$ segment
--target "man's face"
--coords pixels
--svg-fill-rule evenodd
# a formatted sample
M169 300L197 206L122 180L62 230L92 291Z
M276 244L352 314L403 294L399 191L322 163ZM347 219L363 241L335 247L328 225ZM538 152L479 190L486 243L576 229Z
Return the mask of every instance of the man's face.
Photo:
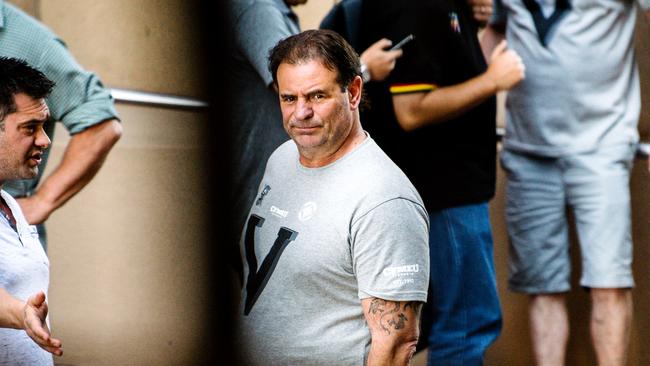
M359 102L360 88L357 94L355 87L358 81L353 82L355 86L342 91L336 80L337 72L328 69L318 60L312 60L304 63L294 64L281 63L277 71L277 78L284 128L297 145L301 155L301 161L305 162L305 158L310 161L322 160L327 157L334 156L350 135L356 120L355 115Z
M43 99L34 99L22 93L14 95L16 107L16 112L7 115L4 120L4 130L0 129L0 180L15 179L28 179L37 176L39 166L43 152L50 145L50 140L43 129L43 124L49 117L49 110Z

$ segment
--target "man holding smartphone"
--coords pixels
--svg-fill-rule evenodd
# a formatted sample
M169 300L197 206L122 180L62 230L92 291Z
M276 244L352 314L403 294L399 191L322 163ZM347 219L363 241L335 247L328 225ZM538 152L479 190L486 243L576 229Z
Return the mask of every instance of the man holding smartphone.
M477 36L478 26L477 19L486 20L490 7L471 6L466 0L422 0L400 3L388 0L375 0L362 3L361 48L376 39L384 37L398 41L412 33L416 38L403 46L403 54L385 84L368 86L371 109L364 116L364 126L378 143L404 171L420 193L430 216L430 285L428 303L424 310L423 336L429 331L429 365L481 365L485 351L501 332L501 315L494 272L492 242L487 203L495 193L496 123L495 93L510 89L524 78L524 67L518 55L501 44L492 53L489 66L485 62Z

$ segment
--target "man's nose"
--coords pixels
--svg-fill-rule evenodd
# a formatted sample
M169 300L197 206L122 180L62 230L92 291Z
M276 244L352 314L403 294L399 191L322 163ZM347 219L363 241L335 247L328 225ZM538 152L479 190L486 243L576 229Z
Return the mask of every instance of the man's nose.
M295 114L295 117L300 120L310 119L313 115L313 110L310 102L307 101L302 99L299 99L297 103Z
M44 127L40 126L37 131L36 136L35 145L43 149L49 148L51 141L47 134L43 128Z

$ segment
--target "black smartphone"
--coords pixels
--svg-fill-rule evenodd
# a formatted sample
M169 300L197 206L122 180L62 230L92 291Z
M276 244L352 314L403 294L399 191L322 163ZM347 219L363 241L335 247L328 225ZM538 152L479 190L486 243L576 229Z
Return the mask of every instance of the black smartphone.
M412 34L410 34L389 49L391 51L397 50L402 48L405 44L413 40L414 39L414 35Z

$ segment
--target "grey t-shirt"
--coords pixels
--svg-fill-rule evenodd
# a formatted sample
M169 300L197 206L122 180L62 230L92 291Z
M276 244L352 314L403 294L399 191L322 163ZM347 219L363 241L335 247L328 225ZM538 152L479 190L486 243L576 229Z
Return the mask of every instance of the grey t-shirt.
M369 136L360 146L332 164L319 168L306 168L299 163L298 151L293 141L288 141L275 151L269 160L256 200L252 207L242 241L242 257L245 262L245 285L243 291L238 337L245 365L364 365L370 343L370 336L359 299L374 297L396 301L426 301L428 281L428 216L417 192L406 177Z
M508 93L506 137L504 141L505 148L544 156L554 157L592 151L601 146L635 143L638 139L636 126L639 118L640 108L639 77L635 60L633 42L637 9L633 0L570 0L570 8L553 26L547 36L545 47L540 41L532 14L521 0L495 0L495 15L491 23L502 23L507 20L506 35L509 47L518 52L526 66L526 79ZM545 16L550 17L555 8L555 0L536 0ZM650 1L641 0L642 7L650 7Z
M36 228L27 223L16 201L3 189L0 193L9 206L16 220L16 232L4 217L0 215L0 287L5 289L8 293L20 300L25 301L40 290L47 294L49 282L49 261L40 243ZM51 366L53 362L52 355L39 347L27 334L24 330L0 328L0 366Z

